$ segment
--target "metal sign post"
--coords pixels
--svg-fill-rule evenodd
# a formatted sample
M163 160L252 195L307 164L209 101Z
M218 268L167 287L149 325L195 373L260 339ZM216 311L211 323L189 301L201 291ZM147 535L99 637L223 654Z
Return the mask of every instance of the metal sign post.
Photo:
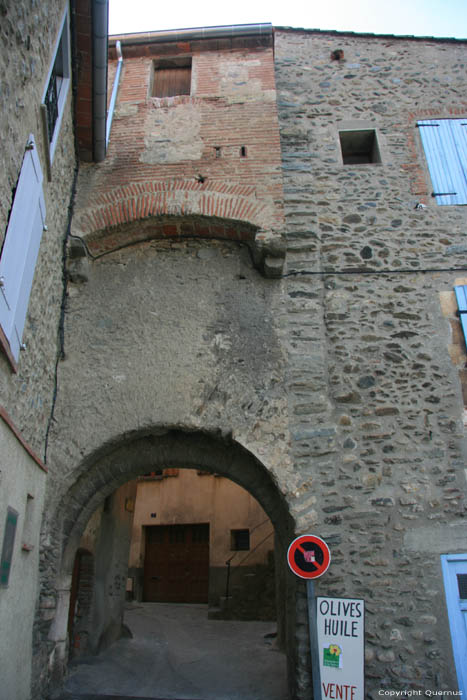
M313 694L314 700L320 700L321 696L321 679L319 657L319 651L317 631L317 603L315 593L313 580L307 580L308 615L309 623L310 647L312 668Z
M313 580L323 575L329 567L331 558L329 547L322 539L314 535L304 535L295 539L289 547L287 555L288 564L292 571L299 577L307 580L308 615L312 671L314 700L321 700L320 656L317 633L317 606Z
M288 565L297 576L307 580L308 614L311 658L313 679L313 700L324 700L338 698L345 700L364 700L364 600L358 599L315 597L314 579L323 575L328 569L331 558L329 547L321 538L313 535L304 535L297 538L290 544L287 554Z

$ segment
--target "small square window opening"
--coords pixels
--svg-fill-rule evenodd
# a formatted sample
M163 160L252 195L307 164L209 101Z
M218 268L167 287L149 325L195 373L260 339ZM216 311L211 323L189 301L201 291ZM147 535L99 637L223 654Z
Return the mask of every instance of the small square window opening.
M373 130L357 130L353 131L343 131L339 132L339 136L343 162L344 165L357 164L368 164L381 163L381 157L375 131Z
M231 551L246 551L250 549L250 533L249 529L241 529L237 530L231 530Z
M152 96L160 98L187 95L191 95L191 78L192 62L191 58L163 60L157 61L154 66L154 74Z

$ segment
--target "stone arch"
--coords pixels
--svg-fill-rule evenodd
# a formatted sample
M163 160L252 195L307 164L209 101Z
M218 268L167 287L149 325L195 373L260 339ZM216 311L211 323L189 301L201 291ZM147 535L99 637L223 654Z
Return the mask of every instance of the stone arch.
M151 433L137 434L122 439L120 443L104 447L81 465L81 474L65 495L58 506L53 520L57 525L62 540L57 545L61 552L55 584L49 583L48 589L55 585L57 592L57 609L49 638L56 646L55 660L62 669L54 671L57 678L62 677L67 663L66 634L71 576L75 556L82 534L91 515L108 496L125 483L146 472L163 468L199 468L225 476L244 488L257 499L275 526L276 560L285 563L276 574L277 597L284 603L278 615L279 636L287 651L290 684L293 698L302 663L297 657L297 644L305 623L296 625L296 579L287 571L286 562L287 547L295 533L295 524L287 502L268 469L248 450L228 436L197 431L190 432L177 429L154 429Z
M88 457L79 477L62 500L57 513L57 521L62 524L63 547L62 574L69 576L80 537L91 515L103 500L120 486L145 472L169 467L184 468L202 468L225 476L249 491L258 501L272 521L281 544L284 548L294 531L294 523L286 501L269 472L253 454L230 438L221 438L201 431L187 432L176 429L158 429L152 434L136 435L111 448L104 449L98 456Z
M241 242L250 246L255 264L262 269L267 276L279 276L282 270L285 254L285 245L280 232L281 223L271 215L270 207L256 198L255 188L248 185L228 185L224 183L200 183L193 179L159 182L150 181L119 186L101 194L91 197L86 207L78 210L73 221L73 234L84 239L91 255L99 256L121 247L153 238L168 237L190 237L227 239Z

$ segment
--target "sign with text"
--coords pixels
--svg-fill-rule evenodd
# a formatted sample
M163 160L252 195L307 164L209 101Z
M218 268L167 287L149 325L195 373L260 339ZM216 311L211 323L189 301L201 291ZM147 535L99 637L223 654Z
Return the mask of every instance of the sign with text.
M317 631L317 642L319 658L321 690L321 700L364 700L364 600L359 599L316 597Z

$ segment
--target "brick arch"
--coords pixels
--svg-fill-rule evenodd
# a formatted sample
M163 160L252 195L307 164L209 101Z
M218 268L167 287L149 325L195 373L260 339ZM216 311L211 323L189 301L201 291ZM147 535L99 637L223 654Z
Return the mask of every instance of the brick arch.
M78 208L73 220L73 234L83 238L91 254L96 256L148 239L162 237L183 237L218 238L239 241L250 246L255 264L263 269L268 276L277 276L282 269L286 249L279 229L280 223L276 221L269 206L256 198L255 188L248 185L230 185L223 183L201 183L191 179L160 182L151 181L119 186L101 194L90 197L85 207Z

